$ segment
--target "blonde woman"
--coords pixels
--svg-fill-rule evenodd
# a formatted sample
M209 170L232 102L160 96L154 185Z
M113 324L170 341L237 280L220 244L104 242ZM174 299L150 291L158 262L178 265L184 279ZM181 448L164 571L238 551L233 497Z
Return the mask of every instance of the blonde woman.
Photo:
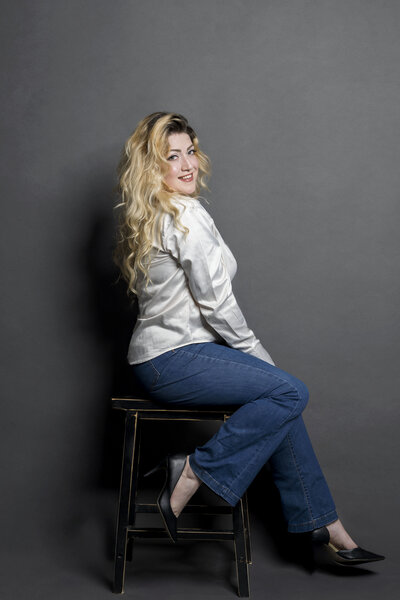
M333 500L311 444L301 415L308 401L308 390L302 381L275 366L271 356L248 326L234 296L231 283L236 271L236 261L209 214L199 201L199 193L209 172L209 159L200 149L195 132L182 115L159 112L144 118L126 143L118 169L120 196L120 223L117 259L131 293L137 295L139 315L130 343L128 358L135 375L152 399L158 403L182 406L237 405L237 409L205 445L195 448L191 455L179 454L169 456L150 473L160 468L166 469L166 479L158 499L158 506L171 540L176 541L178 517L187 502L203 482L232 506L237 503L263 465L268 461L279 493L289 532L310 532L316 563L353 565L380 560L385 557L364 550L355 543L339 520Z

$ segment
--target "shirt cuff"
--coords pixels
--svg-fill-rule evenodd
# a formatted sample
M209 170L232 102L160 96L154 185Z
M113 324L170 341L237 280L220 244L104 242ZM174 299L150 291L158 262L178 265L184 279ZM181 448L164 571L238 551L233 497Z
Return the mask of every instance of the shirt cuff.
M253 349L248 353L274 366L276 366L270 355L266 349L262 346L261 342L258 342Z

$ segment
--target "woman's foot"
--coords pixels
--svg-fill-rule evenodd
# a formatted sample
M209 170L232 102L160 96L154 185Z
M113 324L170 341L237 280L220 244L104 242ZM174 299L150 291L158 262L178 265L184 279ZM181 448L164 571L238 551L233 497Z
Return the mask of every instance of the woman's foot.
M325 525L329 532L330 538L330 543L334 546L339 550L351 550L357 547L357 545L344 528L340 520L338 518L335 522Z
M313 551L314 563L320 567L355 566L371 562L383 560L384 556L367 551L357 546L345 530L342 524L338 520L333 523L316 529L311 532L311 538Z
M172 493L170 501L171 508L175 516L178 517L186 504L200 486L202 482L194 473L190 466L188 455L186 458L186 463L182 473Z

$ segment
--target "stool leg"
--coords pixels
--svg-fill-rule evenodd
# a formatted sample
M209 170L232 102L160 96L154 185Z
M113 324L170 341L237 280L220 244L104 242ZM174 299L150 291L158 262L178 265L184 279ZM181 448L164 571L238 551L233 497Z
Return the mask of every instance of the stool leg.
M132 471L134 460L133 454L135 443L137 423L137 412L127 411L125 422L125 434L121 476L116 542L115 554L114 593L123 593L125 572L127 543L127 530L129 523L129 519L132 490Z
M245 523L243 502L241 499L236 506L232 509L234 539L237 575L238 587L238 596L243 597L249 597L249 584L248 565L246 557Z
M243 502L244 524L245 537L246 545L246 559L248 564L252 564L251 553L250 529L248 502L247 493L245 493L242 498Z
M134 526L136 519L136 504L138 473L140 457L141 424L140 416L138 414L137 422L135 439L133 453L132 483L132 488L129 521L129 526ZM130 537L127 542L127 548L126 561L132 561L133 555L133 546L134 538Z

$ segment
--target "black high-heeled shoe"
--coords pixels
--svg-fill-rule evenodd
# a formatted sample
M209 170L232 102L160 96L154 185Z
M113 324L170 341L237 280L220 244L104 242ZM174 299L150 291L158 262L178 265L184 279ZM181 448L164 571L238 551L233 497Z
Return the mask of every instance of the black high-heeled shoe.
M314 561L318 566L349 566L358 565L370 562L385 560L384 556L370 552L359 547L349 550L341 550L335 547L330 541L330 535L327 527L321 527L311 532L311 537Z
M184 469L186 462L186 455L182 453L173 455L169 455L162 460L158 465L144 475L146 477L162 469L166 469L166 479L157 500L158 507L168 533L174 544L177 540L177 518L174 514L171 508L170 501L173 491Z

